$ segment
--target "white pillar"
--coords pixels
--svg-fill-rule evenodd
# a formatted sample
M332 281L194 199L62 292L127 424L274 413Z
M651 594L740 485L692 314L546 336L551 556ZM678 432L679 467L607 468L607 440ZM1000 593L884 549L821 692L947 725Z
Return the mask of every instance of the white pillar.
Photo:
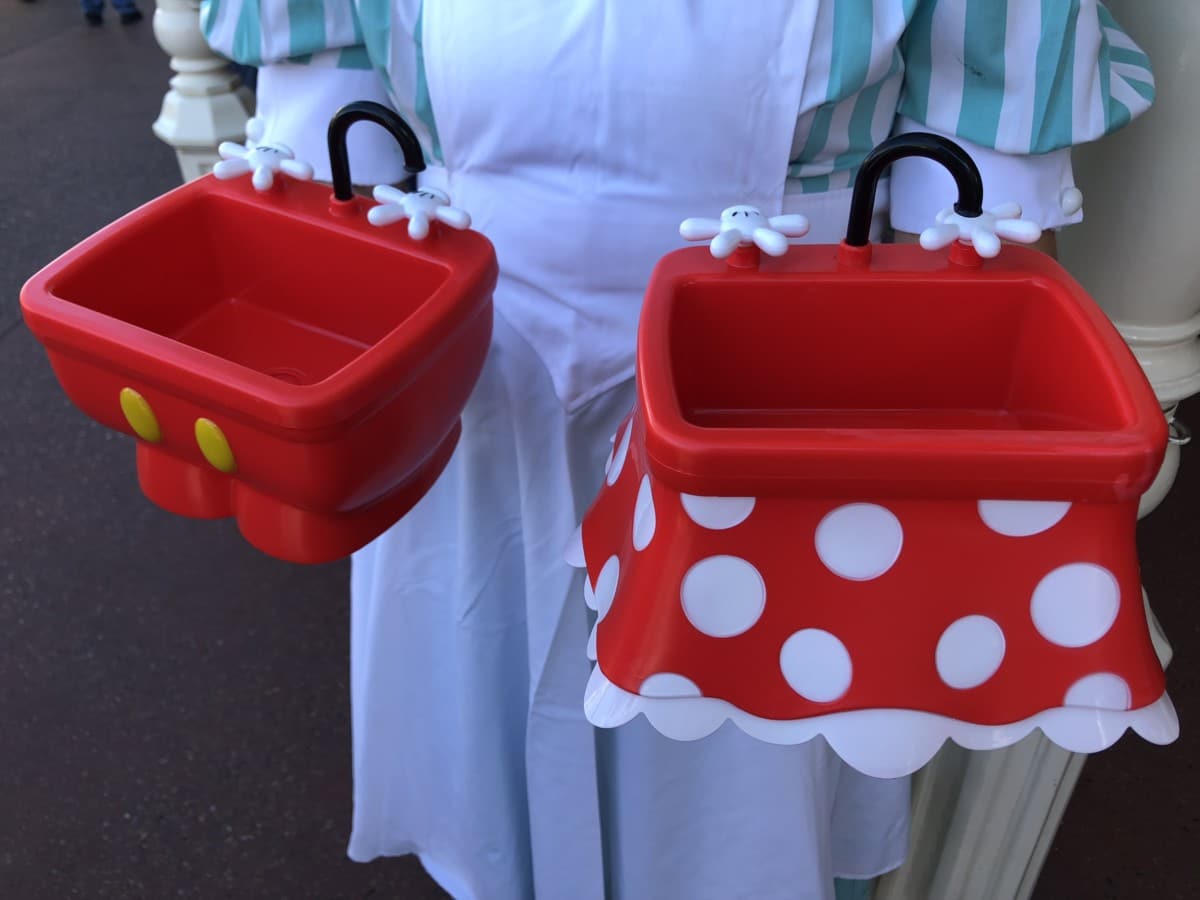
M171 58L170 65L176 73L164 98L161 112L153 126L154 134L176 150L184 181L192 180L208 172L218 159L216 149L220 142L227 140L241 141L245 136L245 124L254 109L253 93L239 85L237 76L229 71L227 61L215 54L204 40L199 23L199 0L158 0L152 27L158 43Z

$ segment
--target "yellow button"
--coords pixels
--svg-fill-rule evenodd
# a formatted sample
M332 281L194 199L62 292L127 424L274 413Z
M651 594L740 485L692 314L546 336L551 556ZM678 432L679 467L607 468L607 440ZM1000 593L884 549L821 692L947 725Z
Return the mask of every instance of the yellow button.
M199 418L195 424L195 433L197 442L204 457L213 467L227 474L231 474L236 471L236 465L232 451L226 438L220 428L212 421L206 418Z
M156 418L149 404L141 394L129 387L125 387L120 391L119 400L122 411L128 423L139 437L148 442L157 443L162 440L162 433Z

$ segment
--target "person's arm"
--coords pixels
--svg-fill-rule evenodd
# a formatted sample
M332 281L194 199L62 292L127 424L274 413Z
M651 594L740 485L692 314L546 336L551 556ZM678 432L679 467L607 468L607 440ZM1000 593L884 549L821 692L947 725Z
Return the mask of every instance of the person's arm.
M980 167L985 187L985 208L1009 201L1021 203L1025 217L1047 230L1042 249L1053 249L1054 229L1080 221L1081 211L1062 202L1065 190L1074 187L1070 148L1114 132L1148 109L1154 98L1154 84L1147 57L1097 0L1059 0L1051 5L1038 0L998 0L985 4L956 0L922 0L901 45L906 70L895 132L928 131L948 137L963 145ZM927 160L905 160L893 166L891 218L898 240L931 225L937 212L953 204L953 183L949 176Z
M339 68L358 69L371 68L364 49L362 33L353 0L201 0L201 26L206 40L216 52L240 64L258 67L285 62L310 63L319 55L318 65Z
M201 0L201 26L207 42L217 52L241 64L258 66L256 116L264 121L263 143L286 144L298 157L313 166L317 180L329 181L330 171L326 145L326 128L335 111L351 101L369 100L393 107L386 83L372 64L354 0ZM406 178L403 155L393 139L381 129L360 125L349 131L348 140L351 173L356 185L393 184Z

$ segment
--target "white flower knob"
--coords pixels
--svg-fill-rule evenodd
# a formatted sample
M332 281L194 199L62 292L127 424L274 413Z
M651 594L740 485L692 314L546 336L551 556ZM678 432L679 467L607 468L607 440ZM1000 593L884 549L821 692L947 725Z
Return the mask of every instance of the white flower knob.
M993 258L999 254L1002 238L1021 243L1033 243L1040 239L1043 230L1036 224L1021 220L1021 206L1016 203L1007 203L973 217L960 215L952 208L944 210L937 215L936 220L938 224L923 231L920 236L920 245L927 250L939 250L956 241L972 245L982 258Z
M301 180L311 180L314 173L313 167L307 163L295 159L293 151L285 145L261 143L264 131L264 121L256 116L247 122L247 141L245 145L232 142L222 142L217 149L223 159L214 166L213 173L217 179L227 180L252 172L252 184L260 193L273 187L275 174L281 172Z
M781 215L768 218L757 208L745 205L729 207L721 213L720 219L702 218L688 218L680 226L680 235L688 241L711 240L710 249L715 259L727 258L737 247L753 245L771 256L782 256L788 251L788 237L801 237L807 234L810 226L807 217L797 214Z
M450 205L450 197L440 190L426 187L410 194L387 185L374 187L373 196L380 204L368 210L368 221L373 225L382 227L408 218L408 235L415 240L422 240L429 234L431 222L435 219L455 229L464 230L470 227L471 219L469 213Z

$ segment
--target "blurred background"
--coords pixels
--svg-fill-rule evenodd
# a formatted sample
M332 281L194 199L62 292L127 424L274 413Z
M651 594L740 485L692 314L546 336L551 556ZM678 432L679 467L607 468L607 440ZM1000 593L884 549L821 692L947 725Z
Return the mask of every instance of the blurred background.
M102 27L89 26L71 0L2 1L0 8L0 898L422 898L443 896L411 858L356 865L344 858L349 824L348 565L301 568L273 560L244 544L231 522L195 522L167 514L144 500L137 486L131 441L90 423L65 400L40 348L22 324L17 298L23 281L78 240L182 181L174 152L150 132L172 72L147 19L124 27L111 12ZM1088 761L1033 896L1041 900L1086 898L1194 898L1200 896L1200 614L1195 605L1200 546L1200 463L1185 449L1179 480L1163 505L1139 526L1145 584L1175 653L1168 680L1184 729L1175 745L1158 749L1133 736ZM1191 420L1200 420L1200 403L1191 402Z

